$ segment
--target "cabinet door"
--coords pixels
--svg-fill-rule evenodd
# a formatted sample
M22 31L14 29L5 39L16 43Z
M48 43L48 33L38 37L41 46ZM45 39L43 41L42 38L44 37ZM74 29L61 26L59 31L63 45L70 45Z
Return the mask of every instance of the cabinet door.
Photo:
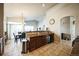
M46 36L42 36L41 39L41 46L45 45L46 43L47 45L47 41Z
M40 47L41 39L40 37L37 37L36 44L36 48L39 48Z
M34 37L32 38L30 38L29 47L29 51L32 51L36 49L36 38Z

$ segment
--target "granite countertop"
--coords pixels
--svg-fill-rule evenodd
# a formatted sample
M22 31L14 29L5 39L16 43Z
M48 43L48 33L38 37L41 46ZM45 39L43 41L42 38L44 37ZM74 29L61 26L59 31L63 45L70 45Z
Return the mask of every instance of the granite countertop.
M28 38L33 37L46 35L52 34L52 32L42 31L38 32L32 32L31 34L31 32L28 34L27 35Z
M31 32L48 32L46 31L26 31L26 33Z

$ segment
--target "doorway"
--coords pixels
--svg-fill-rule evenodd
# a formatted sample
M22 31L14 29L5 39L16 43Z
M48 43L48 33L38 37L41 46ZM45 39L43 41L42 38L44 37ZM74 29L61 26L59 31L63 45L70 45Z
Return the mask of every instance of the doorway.
M76 17L74 16L65 16L67 17L63 17L60 21L60 28L61 36L61 40L66 41L70 41L72 45L72 42L75 38L75 23Z

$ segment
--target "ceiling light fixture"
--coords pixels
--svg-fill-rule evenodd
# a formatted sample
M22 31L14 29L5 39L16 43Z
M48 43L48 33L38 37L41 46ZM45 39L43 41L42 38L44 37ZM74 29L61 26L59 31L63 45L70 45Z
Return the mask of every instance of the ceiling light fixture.
M42 7L45 7L45 4L43 2Z

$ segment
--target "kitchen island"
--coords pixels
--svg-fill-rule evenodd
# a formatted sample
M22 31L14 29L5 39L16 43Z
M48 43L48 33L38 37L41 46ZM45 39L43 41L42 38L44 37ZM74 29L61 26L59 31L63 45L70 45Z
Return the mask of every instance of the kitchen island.
M32 31L32 32L26 32L26 39L27 39L27 41L25 41L25 42L23 41L23 45L22 45L22 48L24 48L24 49L22 49L22 53L24 53L25 52L26 53L26 52L30 52L36 49L39 48L42 46L46 45L47 44L51 43L51 42L54 42L54 33L51 32L49 31ZM26 44L25 44L26 43ZM26 48L25 48L26 47Z

